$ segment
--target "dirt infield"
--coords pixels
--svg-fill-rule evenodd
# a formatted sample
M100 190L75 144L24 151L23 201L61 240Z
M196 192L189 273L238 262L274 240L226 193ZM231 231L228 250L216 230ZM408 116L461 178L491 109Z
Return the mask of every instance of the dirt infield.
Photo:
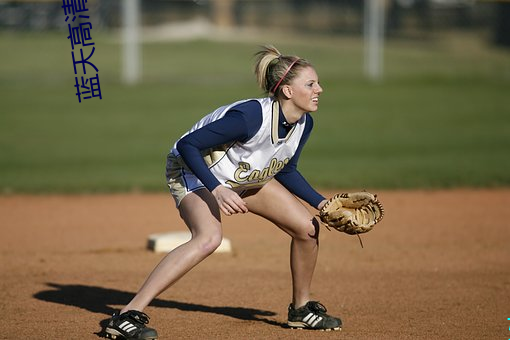
M510 189L498 190L401 191L378 192L387 212L383 221L371 232L363 236L363 250L356 237L322 230L320 238L320 253L313 284L314 298L327 306L329 312L342 318L344 325L342 332L312 332L285 328L286 308L290 300L289 238L269 223L251 214L224 218L224 234L233 242L233 254L214 254L157 299L146 310L161 339L510 339L510 313ZM147 234L185 229L169 196L162 194L130 194L122 195L32 196L14 195L0 196L1 247L0 252L1 278L0 301L3 323L0 339L99 339L105 319L132 297L148 273L162 256L146 250Z

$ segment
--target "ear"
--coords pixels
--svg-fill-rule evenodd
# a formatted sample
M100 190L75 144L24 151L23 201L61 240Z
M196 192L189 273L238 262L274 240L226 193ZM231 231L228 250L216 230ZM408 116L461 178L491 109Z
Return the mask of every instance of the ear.
M293 93L292 88L288 85L284 85L282 89L282 92L286 97L290 99L292 97Z

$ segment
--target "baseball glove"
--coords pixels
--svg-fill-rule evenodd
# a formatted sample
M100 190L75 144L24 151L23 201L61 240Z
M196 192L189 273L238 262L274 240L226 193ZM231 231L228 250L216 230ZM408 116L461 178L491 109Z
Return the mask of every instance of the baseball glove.
M352 235L356 235L370 231L376 223L380 222L384 215L384 210L382 205L374 194L367 192L356 192L352 193L347 193L337 194L328 200L318 213L321 220L329 229L330 227L342 232Z

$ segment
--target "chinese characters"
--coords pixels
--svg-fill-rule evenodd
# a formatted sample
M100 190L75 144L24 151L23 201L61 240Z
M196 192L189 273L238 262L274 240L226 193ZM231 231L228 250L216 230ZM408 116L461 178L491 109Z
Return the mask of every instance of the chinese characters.
M62 0L63 4L61 7L64 9L65 20L68 24L68 30L69 34L67 38L70 42L72 51L71 52L75 77L76 96L81 104L82 99L88 99L96 97L102 98L98 72L98 69L90 60L95 51L95 44L92 40L91 30L93 25L89 22L90 16L85 13L89 11L86 6L87 0ZM74 20L79 19L76 24ZM95 75L90 73L95 71ZM86 51L84 54L84 47ZM86 58L87 52L89 52Z

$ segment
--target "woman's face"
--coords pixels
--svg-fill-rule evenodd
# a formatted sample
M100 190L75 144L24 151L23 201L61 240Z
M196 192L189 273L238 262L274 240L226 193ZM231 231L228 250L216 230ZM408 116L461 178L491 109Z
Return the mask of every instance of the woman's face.
M314 112L318 109L319 97L323 90L319 83L318 76L313 67L309 66L302 69L294 79L289 83L290 90L292 95L290 99L293 101L295 106L305 112Z

